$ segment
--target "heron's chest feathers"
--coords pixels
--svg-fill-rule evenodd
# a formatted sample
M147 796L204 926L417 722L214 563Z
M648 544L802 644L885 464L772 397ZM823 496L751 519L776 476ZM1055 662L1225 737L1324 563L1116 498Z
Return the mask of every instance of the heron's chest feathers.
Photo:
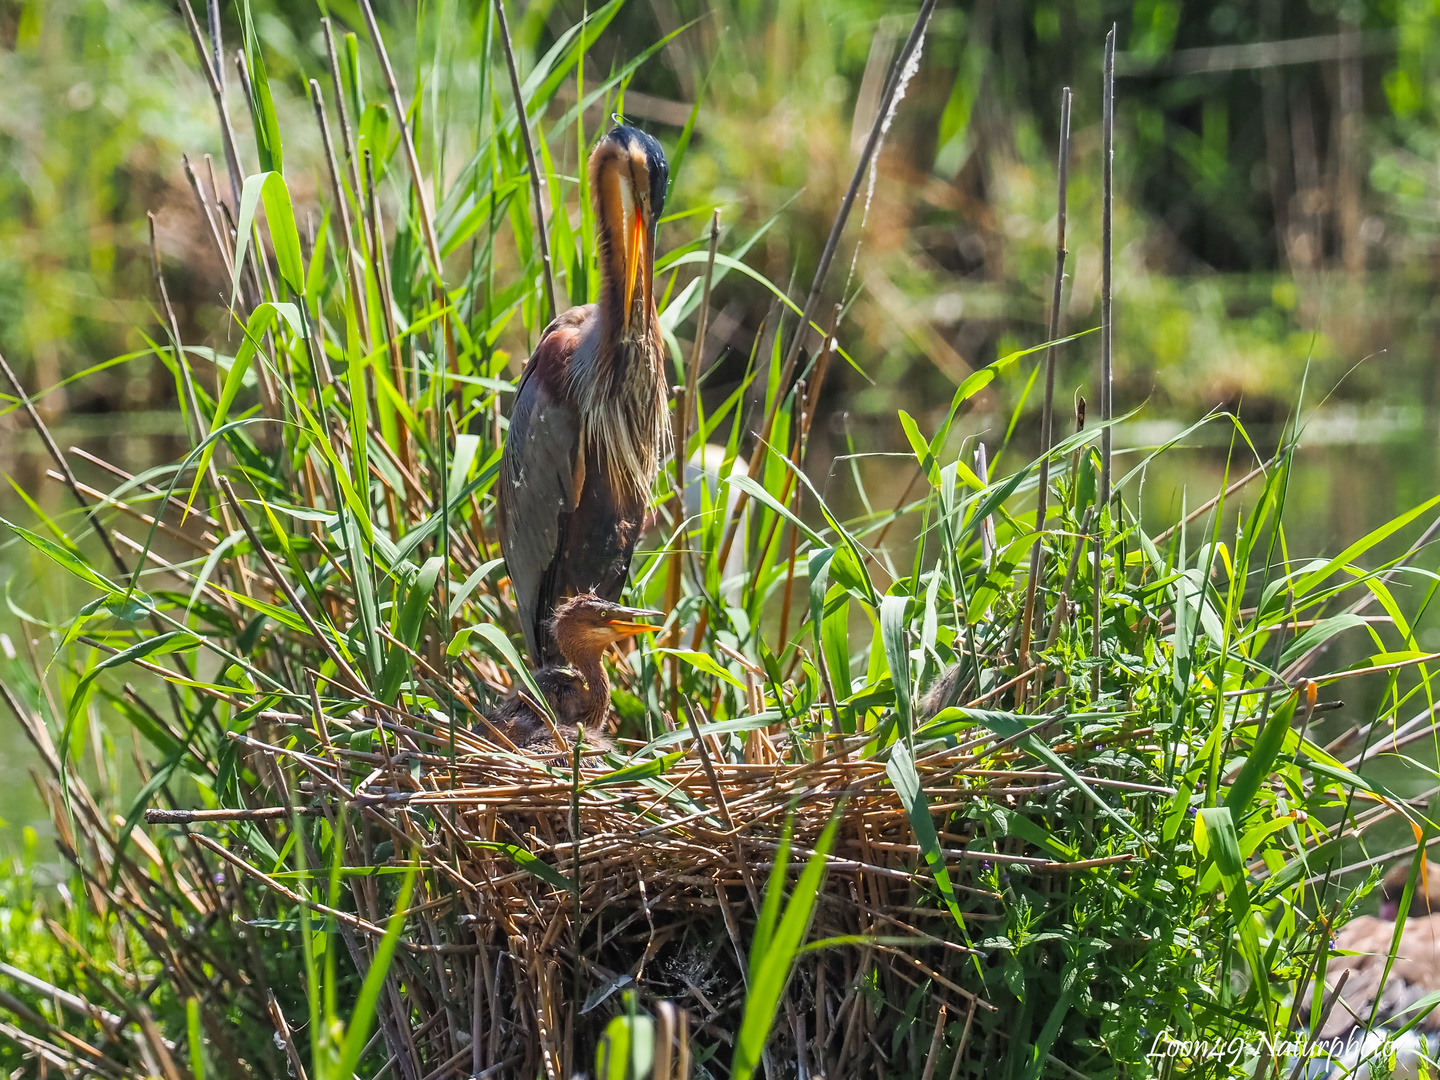
M657 333L638 340L605 341L596 333L592 347L577 349L571 361L569 376L582 421L582 452L590 459L587 467L603 469L613 487L643 501L654 479L669 430L666 420L662 349Z

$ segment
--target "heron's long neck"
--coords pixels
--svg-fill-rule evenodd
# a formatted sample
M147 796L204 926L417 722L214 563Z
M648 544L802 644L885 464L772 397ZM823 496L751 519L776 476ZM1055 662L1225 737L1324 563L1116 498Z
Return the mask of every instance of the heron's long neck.
M604 273L598 313L600 347L596 356L607 368L606 373L613 379L637 378L652 381L663 349L653 305L649 312L643 312L643 283L637 285L628 334L625 329L623 284L620 272L616 270Z
M602 221L601 244L599 258L601 281L598 311L602 353L620 358L624 354L622 335L625 321L625 269L622 253L625 244ZM631 345L635 344L637 330L643 325L645 334L638 341L654 337L653 313L643 311L647 291L645 277L648 267L640 267L641 280L637 281L632 299L633 309L630 313Z
M601 653L588 650L564 650L562 641L562 649L565 653L567 662L579 673L585 682L584 701L582 712L582 723L588 729L599 729L604 727L609 718L611 685L601 659Z
M660 345L653 318L647 319L647 330L637 338L621 337L619 300L613 309L606 303L600 304L598 346L577 355L572 362L571 381L585 424L587 452L595 452L615 489L642 500L649 493L669 429L665 419L665 386Z

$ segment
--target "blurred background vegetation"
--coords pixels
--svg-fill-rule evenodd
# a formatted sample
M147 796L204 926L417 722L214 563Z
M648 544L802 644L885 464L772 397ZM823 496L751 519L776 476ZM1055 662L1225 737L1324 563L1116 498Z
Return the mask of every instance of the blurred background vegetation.
M1119 444L1150 445L1217 405L1238 410L1252 432L1277 432L1303 389L1315 412L1292 498L1301 542L1319 549L1353 537L1436 488L1434 300L1440 263L1440 154L1435 121L1440 102L1440 9L1422 0L1262 0L1252 3L969 1L937 10L919 68L883 147L872 195L843 255L850 367L829 382L810 462L822 484L845 452L865 453L872 480L907 482L897 408L931 427L966 373L1043 338L1054 233L1054 149L1060 86L1075 87L1067 332L1098 322L1099 70L1104 31L1118 21L1117 409L1147 406ZM186 340L225 341L224 281L181 167L182 152L200 171L209 152L227 191L212 105L175 6L150 0L0 2L0 346L32 388L61 445L80 445L132 469L172 458L184 439L172 378L145 345L159 333L146 212L153 212L166 282ZM678 161L661 250L695 241L717 202L732 239L760 234L746 261L777 283L807 283L912 12L911 6L870 0L629 0L586 61L613 71L668 34L681 31L628 82L625 114L657 134ZM455 143L421 147L427 170L458 171L469 158L464 133L487 121L477 104L486 4L444 0L418 20L413 3L376 3L406 97L447 118ZM287 139L287 172L303 234L316 228L323 173L300 72L322 68L321 14L364 27L350 0L299 4L257 1L256 20ZM732 393L757 336L774 327L762 291L733 277L718 286L704 362L719 362L706 394ZM539 0L511 11L522 70L583 15L583 0ZM8 397L0 414L0 468L24 490L48 490L37 438ZM956 436L1004 440L1012 412L1038 413L1024 376L994 385ZM1146 516L1174 515L1187 484L1212 492L1224 449L1199 447L1174 474L1152 478ZM7 619L68 610L58 588L24 563L5 563ZM0 816L44 830L44 810L29 797L19 736L3 736ZM1065 349L1061 394L1088 393L1099 342L1090 336ZM498 342L516 370L539 328L526 309ZM551 145L557 173L574 177L581 147ZM453 74L445 87L417 85L417 75L440 58ZM229 46L240 42L234 11L224 6ZM590 134L609 121L597 107L584 120ZM574 105L563 88L551 112ZM698 100L693 136L682 132Z

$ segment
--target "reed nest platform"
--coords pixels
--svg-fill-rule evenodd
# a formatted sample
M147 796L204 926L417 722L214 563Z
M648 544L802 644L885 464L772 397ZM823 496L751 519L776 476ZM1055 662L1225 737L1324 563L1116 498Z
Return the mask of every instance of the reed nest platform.
M243 809L149 810L149 823L183 827L192 841L270 890L280 909L331 919L363 973L395 908L404 866L419 869L379 1015L394 1074L413 1080L469 1075L570 1077L590 1073L606 1023L627 1010L654 1014L675 1055L671 1075L725 1075L742 1024L753 939L767 893L779 885L789 897L835 819L808 936L783 995L766 1055L774 1075L873 1075L921 1026L926 1043L908 1056L956 1070L1006 1031L985 987L994 952L983 943L1002 897L993 886L1018 874L1061 903L1073 875L1127 870L1132 852L1062 862L1017 839L996 850L970 850L970 813L978 806L1057 803L1077 795L1075 783L1024 749L1037 734L1061 730L1058 719L1041 717L1010 736L953 712L886 748L882 731L844 739L820 733L808 742L770 714L722 723L690 723L643 746L622 744L606 759L572 751L536 757L506 749L463 726L442 726L260 714L268 737L232 736L239 758L269 783L276 805ZM308 885L269 877L244 837L261 823L345 835L340 892L321 904L325 865ZM1148 786L1091 776L1084 786L1120 797ZM933 829L934 863L916 840L921 805ZM874 1006L881 999L910 1003L909 1030L896 1032L905 1016Z

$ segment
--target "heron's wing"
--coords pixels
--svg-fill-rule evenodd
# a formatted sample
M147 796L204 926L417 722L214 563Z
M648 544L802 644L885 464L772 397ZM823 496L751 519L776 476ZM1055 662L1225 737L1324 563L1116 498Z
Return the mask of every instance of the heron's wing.
M572 309L551 325L532 356L519 385L506 439L497 492L500 539L529 652L538 664L544 664L550 638L545 623L551 615L555 597L544 581L563 545L564 528L576 505L578 484L582 477L580 418L566 390L569 360L580 341L584 309Z

